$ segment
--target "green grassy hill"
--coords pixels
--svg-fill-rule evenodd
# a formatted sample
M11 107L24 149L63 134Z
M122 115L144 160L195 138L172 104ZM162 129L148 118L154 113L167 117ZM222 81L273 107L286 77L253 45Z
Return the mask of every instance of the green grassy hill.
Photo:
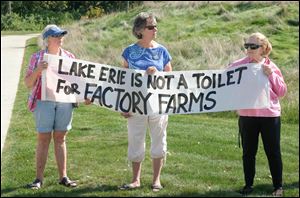
M157 41L166 46L173 58L172 63L174 70L190 70L213 69L223 68L233 61L244 56L243 45L244 40L250 34L254 32L261 32L267 36L273 45L273 50L270 57L281 69L288 87L288 93L282 101L283 109L283 120L288 122L295 123L299 122L299 30L299 2L290 3L282 2L267 2L263 3L243 2L221 3L212 2L208 4L204 2L166 2L154 3L148 2L144 6L133 9L128 13L124 12L110 14L98 19L88 20L84 20L67 27L71 34L66 38L65 47L75 53L78 58L111 65L120 66L122 62L121 54L124 48L137 41L131 33L131 29L133 22L135 16L142 11L152 12L157 16L158 22L158 34ZM219 113L212 116L235 116L231 113Z
M126 120L118 113L93 105L82 105L74 111L73 126L67 137L68 157L68 176L78 181L79 186L74 190L58 185L58 176L52 142L50 146L43 188L37 191L25 189L24 185L33 181L35 174L35 156L36 135L33 114L27 110L26 104L28 92L24 85L23 80L30 56L38 48L36 39L31 39L27 44L18 90L8 133L1 158L1 197L35 197L39 196L50 197L142 197L241 197L237 190L243 186L242 149L237 145L238 136L237 119L234 112L207 113L186 115L173 115L169 117L168 132L168 149L167 160L162 172L161 181L165 188L158 193L153 193L151 189L152 171L149 150L150 141L148 135L146 145L147 151L142 170L142 186L139 190L127 191L118 190L118 186L130 182L132 173L127 161L127 131ZM128 13L114 13L98 19L81 21L65 28L71 32L66 38L65 47L76 54L77 58L102 63L119 66L122 62L121 53L125 47L137 40L131 35L131 25L134 18L140 11L153 11L158 17L158 41L168 48L173 58L172 64L175 70L222 68L235 59L243 56L242 50L243 38L254 31L260 31L269 37L274 47L271 57L282 70L290 92L281 101L283 108L281 142L283 165L283 185L286 197L299 197L299 76L299 3L231 3L165 2L155 3L147 2L144 6L132 10ZM271 196L272 182L266 157L260 140L256 161L256 173L253 196Z

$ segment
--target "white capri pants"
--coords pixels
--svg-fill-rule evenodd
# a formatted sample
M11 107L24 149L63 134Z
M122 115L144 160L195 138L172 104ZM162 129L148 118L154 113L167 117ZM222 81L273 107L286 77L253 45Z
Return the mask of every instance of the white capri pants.
M137 115L133 115L128 118L128 160L134 162L140 162L144 160L145 154L145 148L146 144L145 143L146 133L149 125L150 132L151 144L151 149L150 153L152 158L160 158L165 157L167 149L167 144L166 140L167 134L166 130L168 123L168 115L155 115L147 116Z

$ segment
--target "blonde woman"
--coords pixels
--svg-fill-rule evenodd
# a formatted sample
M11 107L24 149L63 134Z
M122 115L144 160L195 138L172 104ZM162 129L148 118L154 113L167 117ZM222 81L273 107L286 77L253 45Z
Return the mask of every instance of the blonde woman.
M230 65L232 67L248 63L258 63L262 65L264 74L268 77L270 86L270 107L263 109L244 109L238 111L239 117L239 129L241 134L243 151L243 164L245 185L239 192L244 195L249 194L253 191L253 185L255 174L255 160L258 147L259 132L261 135L265 152L268 159L269 166L272 177L273 187L274 187L273 196L283 196L282 179L282 163L280 145L280 141L281 123L280 119L281 113L281 107L279 101L280 97L283 97L287 93L287 88L280 70L269 58L272 48L271 44L264 34L256 32L250 35L243 47L245 47L247 56L237 61Z

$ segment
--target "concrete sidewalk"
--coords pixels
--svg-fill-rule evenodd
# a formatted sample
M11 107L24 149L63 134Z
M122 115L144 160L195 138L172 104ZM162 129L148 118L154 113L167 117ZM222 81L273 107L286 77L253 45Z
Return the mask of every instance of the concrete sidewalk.
M3 36L1 36L1 158L2 156L2 152L7 132L10 122L13 107L18 86L20 75L21 68L23 59L26 41L27 39L38 36L38 34L31 34L29 35Z

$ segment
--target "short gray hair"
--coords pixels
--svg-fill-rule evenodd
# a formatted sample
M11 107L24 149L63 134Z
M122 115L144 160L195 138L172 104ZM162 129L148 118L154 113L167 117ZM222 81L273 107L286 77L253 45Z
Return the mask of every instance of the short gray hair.
M147 19L150 18L155 19L155 17L152 13L142 12L141 13L137 15L134 21L133 27L132 30L133 35L137 38L140 39L142 38L141 30L142 30L146 27L147 23Z

